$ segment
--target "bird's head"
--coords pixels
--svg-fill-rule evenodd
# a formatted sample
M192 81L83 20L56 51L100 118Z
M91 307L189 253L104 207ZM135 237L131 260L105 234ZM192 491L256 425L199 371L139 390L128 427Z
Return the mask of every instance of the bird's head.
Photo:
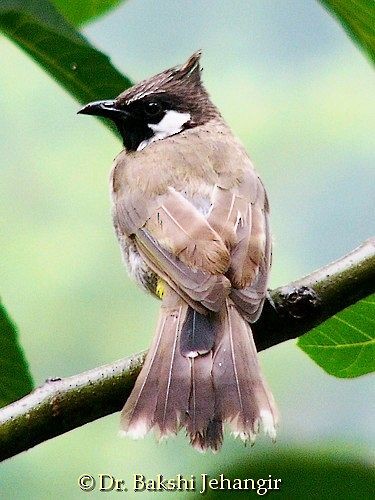
M176 134L182 131L205 123L220 114L210 100L201 80L201 70L199 62L201 52L196 52L182 65L168 69L132 87L121 94L113 100L91 102L81 109L79 113L106 117L113 120L120 132L127 150L134 151L143 149L150 143Z

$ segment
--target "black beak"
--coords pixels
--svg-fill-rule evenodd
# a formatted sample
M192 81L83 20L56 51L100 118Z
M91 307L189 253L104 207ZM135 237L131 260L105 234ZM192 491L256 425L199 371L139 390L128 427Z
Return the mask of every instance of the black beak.
M116 101L112 100L108 100L106 101L98 101L92 102L88 104L78 111L78 114L85 114L89 115L102 116L114 120L126 117L130 114L124 110L120 109L116 107Z

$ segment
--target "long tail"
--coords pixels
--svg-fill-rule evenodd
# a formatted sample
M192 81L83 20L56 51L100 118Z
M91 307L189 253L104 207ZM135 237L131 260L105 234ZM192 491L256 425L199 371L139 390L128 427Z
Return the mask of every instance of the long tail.
M278 414L272 393L269 390L260 370L257 353L250 326L243 318L232 301L227 299L224 310L220 314L218 332L214 350L212 374L215 390L215 413L217 419L228 423L234 435L245 441L254 442L256 436L262 426L265 433L274 440L276 436L276 429L278 421Z
M227 299L225 306L220 313L210 316L204 316L194 311L173 292L169 291L162 305L157 329L143 368L133 390L122 411L121 428L124 433L134 438L142 437L153 428L158 438L175 434L184 426L193 446L201 452L209 448L215 451L221 447L223 436L223 423L228 422L233 433L245 440L253 441L262 423L265 432L274 440L276 434L277 412L273 398L261 375L250 327L243 319L231 300Z

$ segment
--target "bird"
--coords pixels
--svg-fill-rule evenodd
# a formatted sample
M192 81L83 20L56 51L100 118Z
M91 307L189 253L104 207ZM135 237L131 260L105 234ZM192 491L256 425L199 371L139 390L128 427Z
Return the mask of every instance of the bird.
M251 326L259 318L266 296L271 264L271 236L269 224L269 204L265 188L241 142L235 136L210 98L201 78L200 51L196 51L185 63L168 69L127 89L115 99L91 102L77 113L104 117L113 121L122 137L124 147L114 161L110 177L113 225L129 275L145 290L161 300L160 314L152 343L134 387L121 412L120 433L133 438L143 438L151 429L158 440L174 435L184 428L193 447L199 451L220 451L226 424L234 436L252 444L261 429L275 441L278 419L278 411L272 394L261 372Z

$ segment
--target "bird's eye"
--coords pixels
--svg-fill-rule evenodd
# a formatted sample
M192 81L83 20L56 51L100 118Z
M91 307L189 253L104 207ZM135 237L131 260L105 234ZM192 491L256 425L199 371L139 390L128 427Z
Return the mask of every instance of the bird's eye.
M147 102L145 105L145 110L148 116L155 116L159 114L162 110L162 108L161 104L157 102L151 101L152 102Z

